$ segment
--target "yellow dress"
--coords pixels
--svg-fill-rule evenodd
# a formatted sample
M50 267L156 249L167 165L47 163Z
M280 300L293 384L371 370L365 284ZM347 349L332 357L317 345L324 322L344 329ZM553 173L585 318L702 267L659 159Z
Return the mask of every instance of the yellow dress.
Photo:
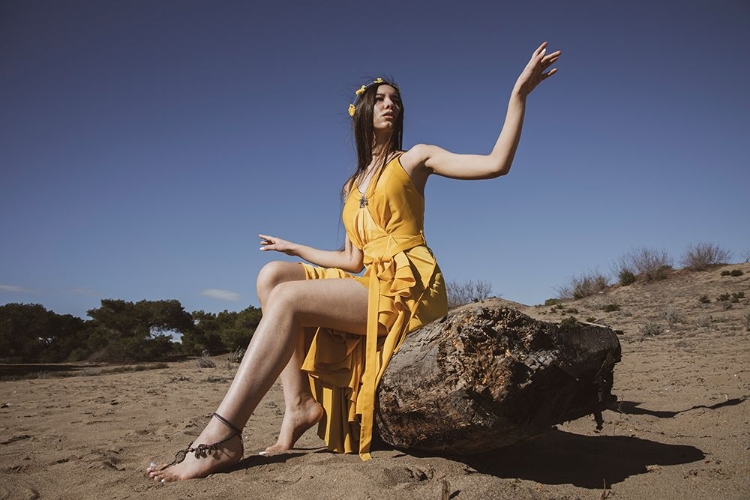
M343 222L350 241L364 252L365 274L356 277L339 269L319 267L303 263L307 279L352 278L368 288L368 312L366 337L320 328L316 329L307 340L309 347L302 367L309 375L313 394L325 409L325 416L319 426L318 433L332 451L347 453L359 452L364 461L368 459L372 435L376 388L394 352L398 349L408 333L447 314L447 299L443 277L430 249L426 245L423 233L424 215L424 200L401 165L398 155L394 158L372 179L364 196L353 185L343 208ZM378 325L383 325L388 335L378 337Z

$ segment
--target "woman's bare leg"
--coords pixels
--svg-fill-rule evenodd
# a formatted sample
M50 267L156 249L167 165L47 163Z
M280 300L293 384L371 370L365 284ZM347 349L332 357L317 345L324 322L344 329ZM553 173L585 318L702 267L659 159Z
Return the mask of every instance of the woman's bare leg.
M292 449L297 440L309 429L320 422L324 415L324 410L321 404L316 401L312 394L308 374L300 369L304 359L304 347L305 335L302 331L297 348L279 377L282 385L285 405L284 415L277 441L273 446L269 446L260 454L271 455Z
M284 416L277 441L273 446L269 446L262 454L275 454L291 449L299 438L309 429L320 421L324 414L323 408L314 398L312 394L307 373L301 370L305 352L304 347L305 337L304 332L299 335L298 345L289 361L279 377L282 385L285 405ZM296 263L277 261L266 264L259 274L257 282L258 297L263 309L271 291L278 285L285 282L305 280L306 276L302 266Z
M366 331L367 303L367 289L352 279L286 281L278 285L269 293L262 320L255 332L232 383L216 412L238 427L242 429L259 403L289 362L298 344L302 328L309 326L321 326L363 335ZM167 481L203 477L222 467L241 460L242 446L239 439L232 439L220 445L217 451L205 458L197 458L190 453L182 463L162 470L148 470L148 475L158 481ZM226 425L213 418L192 445L221 442L230 432Z

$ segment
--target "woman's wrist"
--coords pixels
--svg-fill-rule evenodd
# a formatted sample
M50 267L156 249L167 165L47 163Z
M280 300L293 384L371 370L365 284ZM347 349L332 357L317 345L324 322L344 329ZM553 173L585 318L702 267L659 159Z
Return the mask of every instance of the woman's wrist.
M526 98L529 93L523 87L523 85L517 82L512 91L510 97L511 101L515 100L519 100L525 102Z

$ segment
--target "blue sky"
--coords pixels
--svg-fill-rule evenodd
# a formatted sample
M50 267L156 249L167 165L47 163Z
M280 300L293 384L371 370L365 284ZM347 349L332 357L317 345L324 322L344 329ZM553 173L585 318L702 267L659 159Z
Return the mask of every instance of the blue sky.
M750 66L743 60L750 42L750 4L743 0L683 1L381 1L377 2L237 1L49 1L7 0L0 3L0 302L39 303L57 313L83 316L103 298L142 300L178 299L188 311L238 310L258 304L254 286L257 271L269 260L292 258L258 251L258 232L326 249L337 249L343 242L338 191L355 166L347 107L359 85L380 74L394 78L402 88L406 114L405 147L422 141L465 153L488 153L497 138L513 82L538 44L548 39L551 50L563 50L556 75L530 95L522 141L511 174L497 180L473 182L431 178L427 187L426 236L448 280L484 279L504 298L528 304L541 303L571 276L598 269L605 273L622 254L643 246L667 250L677 263L689 243L711 242L734 252L736 262L750 247L750 168L746 153L750 134Z

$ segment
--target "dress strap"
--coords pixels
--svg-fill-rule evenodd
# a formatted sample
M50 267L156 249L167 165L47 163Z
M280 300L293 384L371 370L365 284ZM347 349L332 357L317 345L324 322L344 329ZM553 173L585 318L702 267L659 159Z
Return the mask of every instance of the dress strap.
M380 168L377 171L372 177L364 194L369 197L370 190L374 190L377 185L377 183L384 170L404 153L403 151L399 151L394 155Z

